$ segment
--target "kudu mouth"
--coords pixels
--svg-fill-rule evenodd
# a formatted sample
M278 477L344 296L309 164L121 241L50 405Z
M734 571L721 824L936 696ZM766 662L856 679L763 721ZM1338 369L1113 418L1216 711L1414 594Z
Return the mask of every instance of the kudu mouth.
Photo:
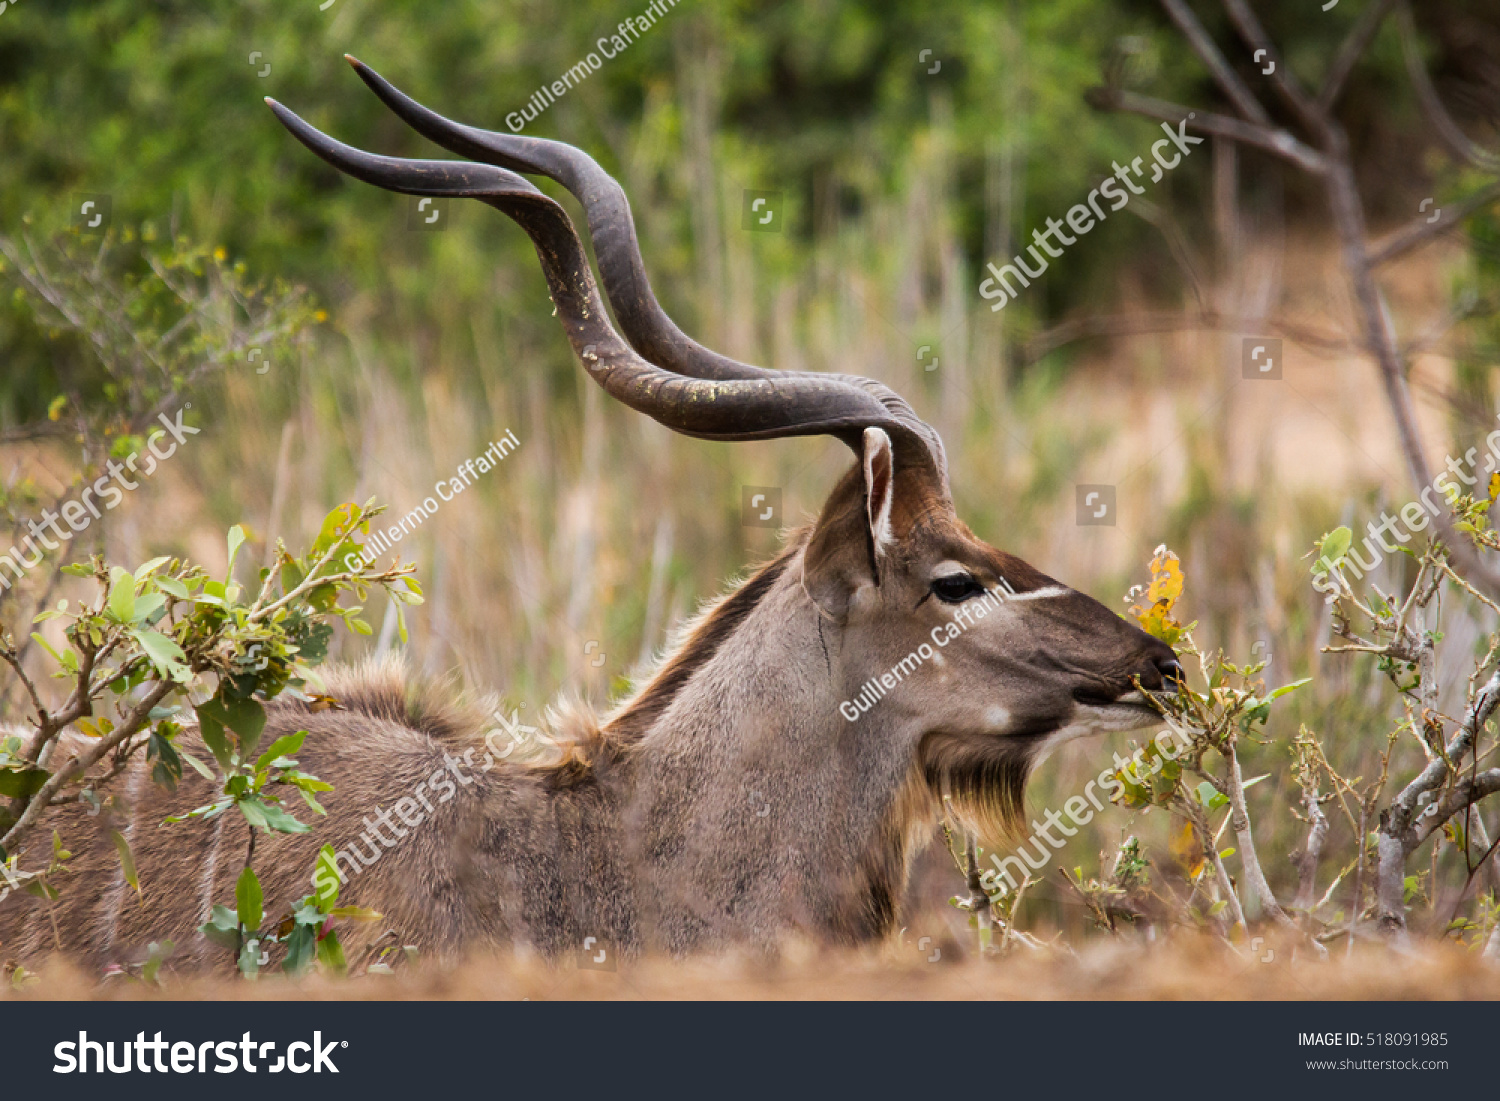
M1159 715L1149 700L1151 696L1176 695L1185 678L1185 671L1175 653L1166 644L1146 635L1150 643L1145 660L1135 668L1117 673L1103 674L1082 667L1075 662L1052 657L1047 658L1045 662L1055 673L1077 679L1069 694L1075 704L1094 709L1133 708Z

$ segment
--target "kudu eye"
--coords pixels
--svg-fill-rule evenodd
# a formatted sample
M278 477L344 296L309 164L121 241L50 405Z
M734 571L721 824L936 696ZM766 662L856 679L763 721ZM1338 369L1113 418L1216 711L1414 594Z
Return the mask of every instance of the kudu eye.
M981 594L984 590L981 584L970 574L960 573L937 578L931 583L931 590L941 601L954 604L959 603L971 597Z

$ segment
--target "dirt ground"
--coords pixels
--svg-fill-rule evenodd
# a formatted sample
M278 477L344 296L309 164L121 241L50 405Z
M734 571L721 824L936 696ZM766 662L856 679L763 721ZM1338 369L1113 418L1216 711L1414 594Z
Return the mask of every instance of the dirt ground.
M159 989L119 975L99 983L59 962L45 967L23 990L5 989L0 1000L146 999L229 1000L1383 1000L1500 1000L1500 966L1456 945L1420 946L1403 952L1378 946L1333 947L1328 960L1318 962L1301 951L1262 942L1236 949L1206 941L1165 946L1102 944L1080 955L1022 948L999 958L964 957L955 945L911 945L864 951L826 951L803 945L789 945L775 957L736 955L678 961L660 958L621 962L616 970L589 970L570 960L557 965L511 957L469 960L458 966L420 965L404 973L335 979L315 975L294 980L270 974L254 981L168 975Z

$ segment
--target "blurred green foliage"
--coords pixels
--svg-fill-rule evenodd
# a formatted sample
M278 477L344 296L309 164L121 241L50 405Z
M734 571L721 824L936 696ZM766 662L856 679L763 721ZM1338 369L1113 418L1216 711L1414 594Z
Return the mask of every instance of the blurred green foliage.
M26 213L42 228L68 223L75 193L108 193L116 226L148 224L165 236L184 233L337 301L355 287L380 296L378 315L392 333L421 319L442 326L506 297L535 301L540 288L523 236L477 206L458 214L462 231L441 236L405 233L405 198L350 184L290 140L260 103L270 93L347 142L396 155L431 155L432 150L388 113L348 72L339 56L350 51L449 116L494 128L644 3L456 2L443 5L339 0L337 5L109 0L83 5L31 0L0 18L0 226L14 228ZM957 218L970 264L981 267L986 248L986 179L995 157L1010 156L1021 198L1011 216L1014 234L1067 207L1118 158L1138 156L1154 126L1145 120L1093 113L1081 93L1108 72L1160 95L1201 103L1216 99L1205 75L1153 3L1062 0L1053 3L857 0L790 5L748 0L712 5L683 0L652 29L544 114L527 132L578 143L637 186L681 211L672 225L656 223L645 248L670 310L695 320L671 290L686 273L693 229L683 191L702 179L674 166L693 145L683 92L708 96L719 168L741 184L789 191L799 238L825 234L906 184L902 177L936 115L951 119ZM1089 295L1152 236L1144 225L1122 219L1089 239L1077 279L1047 283L1036 308L1055 311ZM1354 17L1282 1L1262 15L1297 46L1290 63L1315 75ZM0 333L7 396L47 353L5 327ZM1379 49L1349 98L1358 117L1362 82L1382 83L1399 62L1392 49ZM490 272L497 266L528 273L500 287ZM1202 187L1200 170L1173 178L1173 188ZM428 251L440 253L440 265L413 262Z

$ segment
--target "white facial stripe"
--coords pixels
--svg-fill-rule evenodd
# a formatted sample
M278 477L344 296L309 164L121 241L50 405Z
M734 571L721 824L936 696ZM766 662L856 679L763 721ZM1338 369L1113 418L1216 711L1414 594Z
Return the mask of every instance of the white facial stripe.
M1040 589L1013 594L1005 593L1002 600L1006 603L1046 599L1070 595L1074 591L1063 586L1049 586Z

